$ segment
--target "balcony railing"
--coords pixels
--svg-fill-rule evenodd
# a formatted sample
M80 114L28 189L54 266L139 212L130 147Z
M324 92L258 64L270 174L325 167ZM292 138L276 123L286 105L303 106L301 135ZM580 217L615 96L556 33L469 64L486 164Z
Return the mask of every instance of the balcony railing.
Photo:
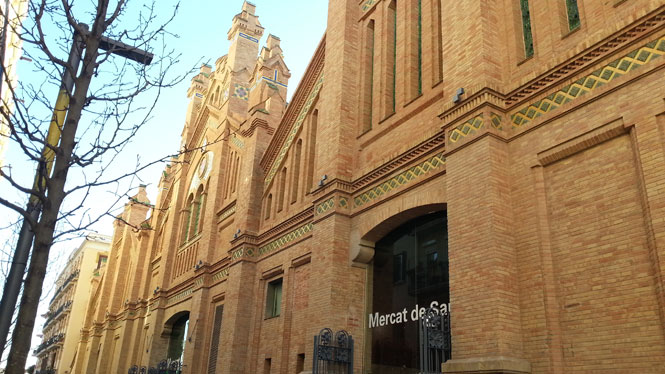
M71 309L72 301L70 301L72 300L68 301L62 305L52 313L49 312L49 313L45 322L43 326L43 328L44 328L57 318L60 315L64 312Z
M33 352L34 355L37 355L43 351L56 344L64 340L65 334L61 333L54 336L38 345L36 349Z
M78 276L80 272L80 270L76 270L70 274L60 287L57 288L54 295L51 300L51 302L53 302L60 292L64 290L70 282Z
M128 374L182 374L183 365L181 361L179 360L166 359L159 362L157 367L146 367L144 366L140 367L136 365L129 367Z

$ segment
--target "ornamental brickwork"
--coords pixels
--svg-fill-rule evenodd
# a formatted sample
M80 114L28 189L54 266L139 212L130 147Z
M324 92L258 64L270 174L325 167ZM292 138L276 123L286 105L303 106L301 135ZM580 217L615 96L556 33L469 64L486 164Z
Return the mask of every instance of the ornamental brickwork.
M246 1L231 22L229 53L193 77L180 155L165 168L154 207L141 190L117 221L107 271L89 307L76 360L76 373L124 373L132 366L156 367L161 360L181 360L184 373L298 373L312 371L313 337L323 329L345 330L354 337L354 373L419 372L405 352L419 348L395 344L412 338L409 331L398 337L399 326L418 306L385 311L375 310L400 289L407 295L425 294L450 308L452 359L440 366L444 373L570 373L617 372L662 373L665 356L665 7L661 1L466 1L453 4L439 0L330 0L327 31L289 105L285 103L290 74L282 56L279 38L269 35L264 48L258 44L264 32L254 6ZM416 221L415 247L423 253L413 258L409 248L386 255L385 243ZM436 239L427 239L428 222L439 222ZM379 328L369 325L369 316L387 316ZM432 295L433 283L410 286L428 279L446 290ZM439 246L428 253L429 242Z

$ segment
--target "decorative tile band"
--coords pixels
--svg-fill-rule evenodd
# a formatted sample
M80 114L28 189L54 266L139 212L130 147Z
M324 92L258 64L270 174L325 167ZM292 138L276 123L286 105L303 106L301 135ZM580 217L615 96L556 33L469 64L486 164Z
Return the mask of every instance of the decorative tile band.
M503 130L502 121L502 117L498 115L495 113L491 112L490 114L490 118L491 126L496 129L499 130Z
M573 100L623 75L655 59L665 55L665 36L654 40L618 59L582 78L556 92L521 109L516 113L511 116L512 128L518 128L526 125L530 122L540 116L558 108L562 105Z
M272 252L277 249L304 236L306 234L312 231L313 227L313 223L309 223L293 231L288 233L281 237L263 246L258 249L258 256L263 255Z
M334 198L330 198L330 199L324 202L317 206L316 210L317 214L321 214L324 213L330 209L334 208L335 204L335 200Z
M212 281L219 281L219 280L227 278L229 275L229 268L226 268L218 272L212 276Z
M247 101L248 101L249 97L249 93L247 88L240 84L235 83L237 84L234 85L233 97Z
M379 1L380 0L366 0L363 4L361 9L362 9L363 12L365 12L372 8L373 5Z
M348 206L348 202L347 198L343 197L340 197L339 199L339 203L340 207L345 208Z
M312 105L322 86L324 78L323 72L314 86L292 128L278 155L274 161L267 176L264 184L266 188L270 184L290 147L292 143L303 124L304 120Z
M385 194L393 190L395 190L445 165L445 158L442 152L436 155L420 164L410 168L375 187L370 189L354 198L354 203L356 207L360 207Z
M232 253L231 259L234 260L235 260L242 257L244 253L244 248L240 248Z
M240 32L239 35L241 37L256 43L260 42L259 41L259 40L244 33Z
M169 304L177 302L182 300L189 296L193 293L193 289L191 287L185 290L184 290L179 293L172 296L167 299L167 304Z
M452 144L468 136L474 135L476 132L484 127L484 122L483 115L481 114L465 122L457 127L452 131L450 133L449 139Z
M255 249L253 248L240 248L232 253L232 260L236 260L244 257L246 258L250 258L255 256Z
M244 147L244 143L234 134L229 138L231 142L239 148L241 149Z
M236 205L235 205L228 209L219 217L218 222L220 222L224 220L236 212Z
M481 112L481 114L471 119L460 125L452 131L451 130L449 139L451 143L455 143L460 140L468 136L474 135L480 129L484 128L485 124L484 116ZM490 125L494 128L499 130L503 130L502 123L502 117L492 112L490 114Z

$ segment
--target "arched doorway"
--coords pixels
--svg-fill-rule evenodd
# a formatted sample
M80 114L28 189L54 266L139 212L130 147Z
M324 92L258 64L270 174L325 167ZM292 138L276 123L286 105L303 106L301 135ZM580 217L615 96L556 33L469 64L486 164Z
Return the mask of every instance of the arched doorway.
M415 218L394 229L376 243L374 257L372 263L372 294L369 318L369 327L371 338L371 355L372 373L381 374L410 374L419 372L419 337L418 322L425 309L431 306L435 306L444 312L448 312L450 299L449 291L447 216L445 211L439 211Z
M169 321L170 326L170 330L167 355L167 359L174 360L182 360L183 355L186 342L189 323L189 312L183 312L173 316Z

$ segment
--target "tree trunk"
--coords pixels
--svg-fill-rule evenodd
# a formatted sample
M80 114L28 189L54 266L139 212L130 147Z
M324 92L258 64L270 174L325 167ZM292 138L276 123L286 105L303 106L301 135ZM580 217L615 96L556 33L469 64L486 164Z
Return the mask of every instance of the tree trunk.
M53 175L47 183L48 192L42 215L35 231L35 242L33 246L33 251L25 284L17 321L12 337L11 349L8 358L6 374L24 374L26 362L30 350L32 333L33 332L40 298L58 213L65 196L64 190L74 148L77 128L86 99L89 86L96 67L96 62L98 55L99 38L104 31L103 18L101 22L95 22L91 33L91 37L87 38L82 71L75 81L75 89L71 98L67 114L55 160ZM103 16L106 11L106 6L100 6Z
M51 242L44 243L44 237L49 235L52 239L53 229L44 228L44 231L50 231L41 233L36 237L28 272L25 282L17 321L12 336L11 349L9 354L7 363L6 374L24 374L26 361L30 352L31 340L40 299L42 291L42 287L47 267L49 253Z

